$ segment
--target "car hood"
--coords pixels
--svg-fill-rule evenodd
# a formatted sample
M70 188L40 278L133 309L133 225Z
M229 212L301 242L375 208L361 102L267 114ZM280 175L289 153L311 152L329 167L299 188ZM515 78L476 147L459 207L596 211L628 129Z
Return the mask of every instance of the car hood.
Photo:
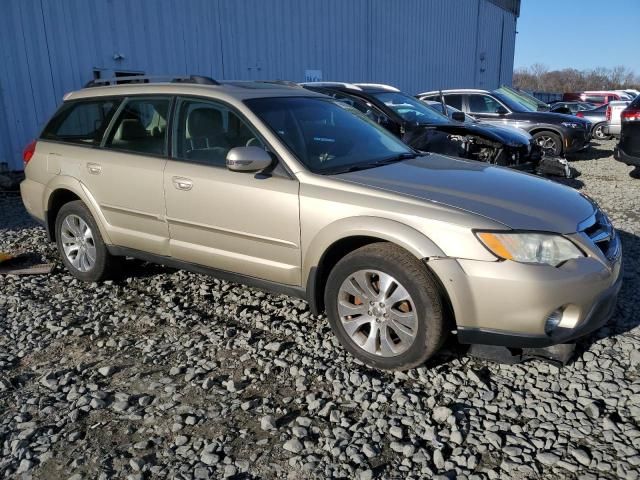
M481 128L484 130L488 130L504 139L505 144L510 138L517 139L518 143L529 143L533 137L529 133L519 128L507 125L485 124L478 122L474 122L472 123L465 123L465 125L469 125Z
M574 189L545 179L505 168L433 154L423 156L379 167L336 175L338 179L356 184L438 203L477 214L517 230L529 230L546 231L566 234L576 232L578 224L593 214L594 206L591 201Z
M459 135L476 135L501 144L513 147L520 147L528 145L531 139L530 135L523 131L518 131L518 129L506 128L497 125L493 125L476 123L468 123L452 122L447 124L421 127L418 127L418 131L421 128L434 129L448 134Z

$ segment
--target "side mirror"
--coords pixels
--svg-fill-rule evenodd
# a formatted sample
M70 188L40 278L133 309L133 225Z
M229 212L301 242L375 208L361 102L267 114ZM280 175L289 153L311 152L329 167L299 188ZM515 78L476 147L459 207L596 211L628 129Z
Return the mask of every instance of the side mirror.
M272 158L268 152L261 148L253 146L247 147L236 147L231 149L226 156L226 164L228 169L232 171L243 172L253 172L262 170L268 167L272 164Z
M498 106L496 109L496 113L500 115L505 115L509 113L507 109L502 106Z
M452 119L459 122L464 122L466 117L464 112L460 111L453 111L451 115Z

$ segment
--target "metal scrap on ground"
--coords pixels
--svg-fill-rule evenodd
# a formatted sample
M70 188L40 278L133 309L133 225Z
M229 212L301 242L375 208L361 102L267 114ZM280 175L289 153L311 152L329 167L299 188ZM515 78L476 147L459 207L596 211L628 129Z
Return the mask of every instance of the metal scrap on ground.
M42 263L39 256L33 253L26 253L14 255L4 252L0 252L0 274L23 275L40 275L50 273L54 266L54 263Z

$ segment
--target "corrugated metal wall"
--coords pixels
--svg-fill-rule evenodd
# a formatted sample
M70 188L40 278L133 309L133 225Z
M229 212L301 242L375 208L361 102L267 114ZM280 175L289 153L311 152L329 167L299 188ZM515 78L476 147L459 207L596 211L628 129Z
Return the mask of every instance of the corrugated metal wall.
M12 169L21 168L20 151L37 133L67 92L79 88L93 77L93 70L101 70L104 77L115 71L139 71L149 74L178 74L199 73L221 79L286 79L302 81L306 69L321 70L323 80L364 81L393 84L411 93L438 88L471 87L492 88L511 81L515 40L516 15L488 0L187 0L180 2L169 0L1 0L0 8L0 162L7 162Z

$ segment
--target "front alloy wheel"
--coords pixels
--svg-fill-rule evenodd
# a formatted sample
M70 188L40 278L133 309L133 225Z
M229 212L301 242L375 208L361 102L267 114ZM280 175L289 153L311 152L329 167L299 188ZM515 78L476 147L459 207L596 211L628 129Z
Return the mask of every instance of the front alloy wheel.
M600 140L608 138L604 131L605 124L598 124L593 130L593 137Z
M557 156L561 155L563 150L562 141L561 137L554 133L546 131L542 131L534 134L533 138L536 144L548 155Z
M324 296L328 319L334 333L344 348L355 357L366 364L377 368L393 370L405 370L422 364L439 349L446 337L442 298L433 275L424 263L399 246L385 242L377 242L362 247L344 256L332 269L327 280Z
M415 341L418 325L415 304L405 287L393 276L377 270L359 270L345 279L340 288L338 304L338 310L342 326L353 342L368 353L385 357L397 356L408 350Z

